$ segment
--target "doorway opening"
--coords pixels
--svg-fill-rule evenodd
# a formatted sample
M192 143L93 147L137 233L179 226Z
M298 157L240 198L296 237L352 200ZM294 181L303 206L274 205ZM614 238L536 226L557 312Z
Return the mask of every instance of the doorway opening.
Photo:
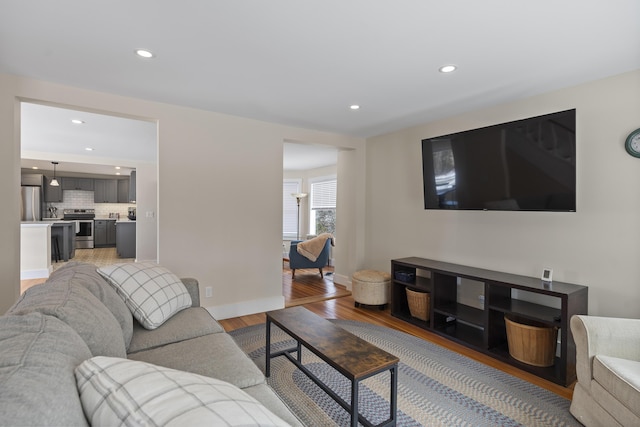
M285 140L283 148L283 267L282 280L283 294L286 306L297 305L350 295L344 286L334 283L334 259L332 250L327 267L323 267L324 277L321 276L317 268L305 269L297 269L294 279L289 264L289 256L292 241L306 240L326 231L335 237L336 207L338 148L333 146L310 144Z
M59 184L50 195L45 190L38 220L62 219L64 211L69 209L92 210L95 214L95 219L120 218L125 219L138 209L147 215L138 215L135 228L137 260L156 261L158 252L157 242L158 176L158 144L157 121L128 117L109 112L88 111L74 106L46 103L30 100L20 102L20 126L21 170L22 175L39 174L43 176L43 190L49 189L50 180L54 175ZM117 199L98 200L93 186L70 186L73 181L81 183L100 181L115 181L117 186Z

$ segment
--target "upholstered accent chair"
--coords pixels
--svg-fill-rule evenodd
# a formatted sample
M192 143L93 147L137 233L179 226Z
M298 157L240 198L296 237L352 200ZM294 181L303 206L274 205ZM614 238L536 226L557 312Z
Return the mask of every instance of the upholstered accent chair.
M629 319L576 315L571 318L570 324L576 347L576 369L578 381L575 387L570 411L584 426L640 426L640 319Z
M331 239L327 239L321 253L314 262L297 252L297 245L302 241L292 241L291 244L289 254L289 265L292 271L292 279L295 279L295 273L296 269L301 269L318 268L321 276L323 279L323 268L328 265L330 253L330 248L332 243Z

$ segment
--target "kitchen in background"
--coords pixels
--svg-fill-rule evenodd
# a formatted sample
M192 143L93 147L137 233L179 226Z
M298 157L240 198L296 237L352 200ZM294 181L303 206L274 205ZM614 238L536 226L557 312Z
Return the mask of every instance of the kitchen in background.
M51 223L50 229L63 228L63 217L66 210L93 210L93 226L94 248L107 248L99 251L80 249L82 257L97 253L113 253L113 257L134 258L141 256L145 260L155 260L157 256L157 231L155 215L157 210L157 121L123 116L117 112L85 111L83 107L74 108L67 105L47 105L36 102L20 102L20 120L21 170L23 174L40 174L47 177L46 184L55 176L61 186L55 187L45 185L42 208L43 224ZM130 173L136 170L136 165L141 167L140 173L145 193L139 203L128 203L134 199L120 197L122 182L134 182ZM117 243L135 239L137 234L141 239L127 251L120 252L114 242L115 229L128 230L132 239L119 238ZM145 220L142 224L129 220L128 214L138 208L143 209ZM35 229L42 225L23 222L22 229ZM49 220L53 216L57 216L57 220Z
M22 198L21 219L24 224L47 223L51 225L51 247L49 251L53 260L67 261L75 256L75 250L114 247L118 256L122 258L135 258L136 254L135 236L136 232L136 176L134 170L129 177L106 178L86 176L56 177L57 185L51 185L53 178L24 168L22 172L21 193Z
M110 178L106 179L82 177L62 177L57 188L50 186L50 178L45 177L44 196L47 207L44 211L51 217L60 217L60 212L64 221L75 221L76 226L75 230L76 234L75 244L77 248L91 249L96 248L115 247L117 255L122 258L135 258L136 254L136 217L135 213L136 185L136 172L132 171L130 177L114 179ZM46 222L50 218L42 217Z

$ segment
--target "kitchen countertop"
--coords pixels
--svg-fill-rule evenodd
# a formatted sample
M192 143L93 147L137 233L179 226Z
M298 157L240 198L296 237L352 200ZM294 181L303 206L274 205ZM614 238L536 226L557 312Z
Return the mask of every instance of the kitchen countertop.
M74 223L71 221L56 220L52 219L37 221L21 221L21 226L34 227L44 227L48 226L53 227L73 227Z
M61 218L43 218L42 221L38 221L32 222L34 221L27 222L30 223L57 223L55 222L64 223L68 223L72 222L69 220L65 220ZM116 219L118 218L101 217L97 217L93 219L95 220L103 220L121 222L131 222L135 224L136 220L129 220L126 216L124 218Z
M59 219L50 219L44 219L41 221L21 221L21 225L26 226L57 226L55 227L62 226L66 226L71 227L75 224L71 221L66 221Z
M45 218L41 221L21 221L21 229L25 232L32 229L41 228L49 228L52 238L54 235L59 237L60 260L67 261L75 255L75 233L74 229L75 223L71 221L64 221L58 218ZM30 249L31 252L42 249L39 246L35 246ZM51 254L52 250L51 243L47 243L48 248L48 253ZM30 258L32 255L30 252L29 254Z

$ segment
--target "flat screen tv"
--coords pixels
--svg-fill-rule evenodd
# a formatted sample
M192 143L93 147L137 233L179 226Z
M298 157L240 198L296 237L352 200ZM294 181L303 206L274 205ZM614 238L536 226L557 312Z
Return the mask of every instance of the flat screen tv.
M422 140L424 199L425 209L541 211L571 212L576 210L576 109L544 115Z

